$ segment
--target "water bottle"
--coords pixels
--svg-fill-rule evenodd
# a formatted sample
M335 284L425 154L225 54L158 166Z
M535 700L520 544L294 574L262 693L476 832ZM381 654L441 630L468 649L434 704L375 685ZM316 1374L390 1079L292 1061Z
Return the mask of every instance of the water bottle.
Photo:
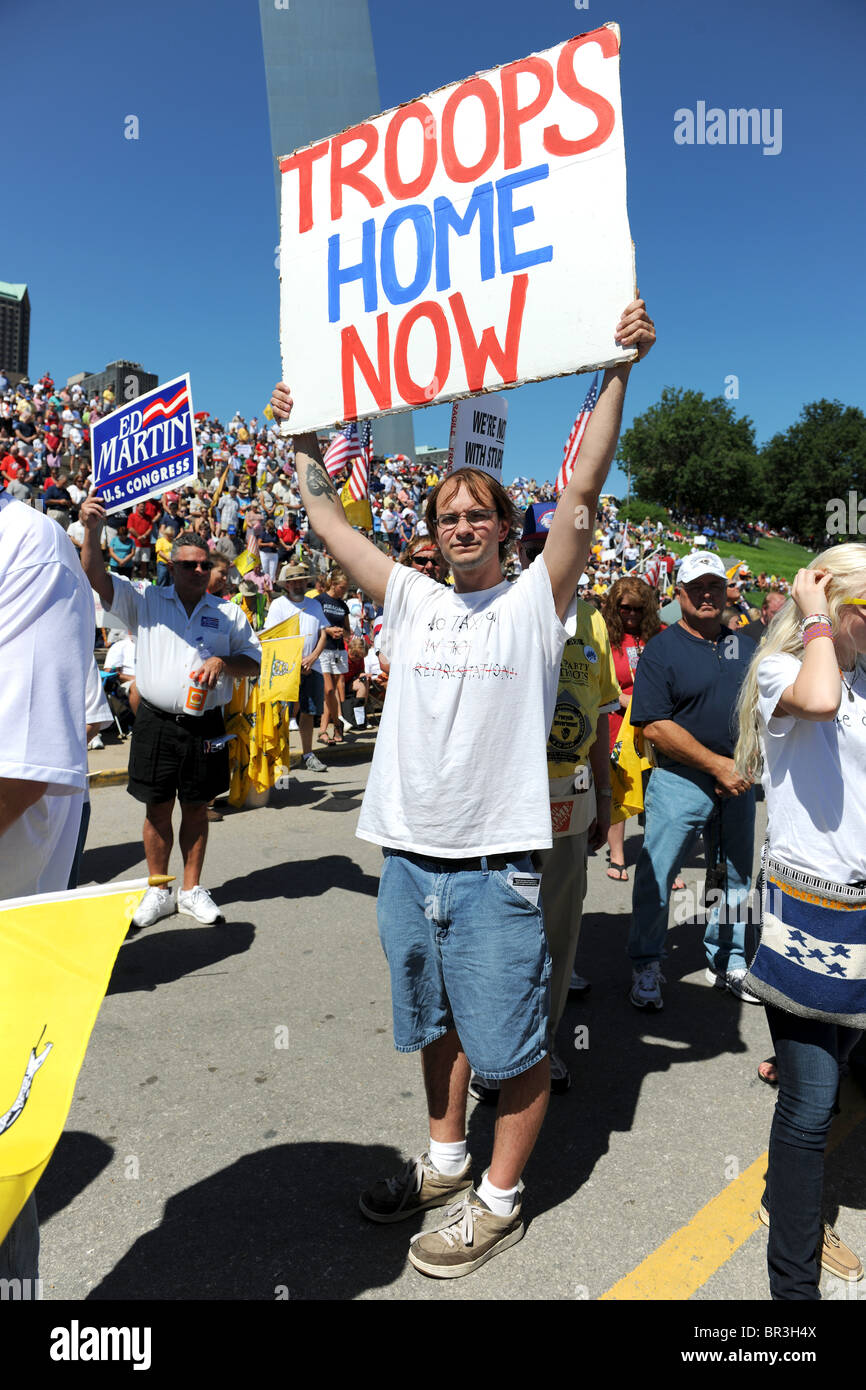
M196 680L192 671L184 703L184 713L193 716L201 716L204 712L208 692L208 686ZM196 664L193 671L198 672L212 654L200 637L196 643Z

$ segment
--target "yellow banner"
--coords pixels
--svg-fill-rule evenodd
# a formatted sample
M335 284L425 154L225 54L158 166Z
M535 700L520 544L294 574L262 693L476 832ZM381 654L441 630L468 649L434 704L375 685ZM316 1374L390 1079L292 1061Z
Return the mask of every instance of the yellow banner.
M623 718L617 741L611 754L611 783L612 795L611 820L614 824L641 813L644 808L643 785L642 773L653 765L645 753L643 731L631 725L631 701Z
M236 557L232 563L238 572L242 577L257 567L259 563L259 559L258 555L253 555L246 549Z
M354 526L373 531L373 522L369 498L358 501L353 498L349 489L348 479L343 485L340 496L344 511L349 522Z
M0 1015L3 1021L3 1045L0 1051L0 1244L7 1234L42 1173L63 1130L86 1049L120 947L147 886L146 879L0 902Z
M298 698L304 640L301 636L289 637L274 641L267 634L262 641L262 658L259 682L260 700L295 702Z

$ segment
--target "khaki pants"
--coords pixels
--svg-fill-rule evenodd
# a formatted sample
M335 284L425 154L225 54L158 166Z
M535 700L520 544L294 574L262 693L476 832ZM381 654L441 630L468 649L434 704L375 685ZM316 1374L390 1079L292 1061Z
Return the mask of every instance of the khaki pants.
M542 874L542 902L545 928L552 965L550 1008L550 1040L552 1044L567 1001L569 984L582 920L583 904L587 883L587 852L588 830L578 834L555 839L552 849L536 852Z

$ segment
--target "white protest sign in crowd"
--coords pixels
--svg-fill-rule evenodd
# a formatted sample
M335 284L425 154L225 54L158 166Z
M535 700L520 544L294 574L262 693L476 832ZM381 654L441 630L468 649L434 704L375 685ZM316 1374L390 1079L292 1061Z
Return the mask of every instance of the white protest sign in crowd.
M296 400L291 429L299 432L629 360L635 353L617 348L611 329L635 294L632 244L626 210L626 177L619 77L619 29L609 24L547 50L446 87L282 158L281 339L283 374Z
M449 454L446 472L465 467L479 468L502 482L502 467L508 407L506 398L502 394L487 393L482 401L474 399L455 402L452 412Z

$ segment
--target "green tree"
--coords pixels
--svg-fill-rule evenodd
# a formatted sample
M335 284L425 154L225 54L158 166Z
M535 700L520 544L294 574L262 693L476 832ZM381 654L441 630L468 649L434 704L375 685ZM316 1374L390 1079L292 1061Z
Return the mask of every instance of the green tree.
M633 422L621 436L616 457L622 468L629 467L635 491L641 500L692 511L747 517L754 502L753 492L757 456L751 419L736 416L730 403L722 397L706 398L701 392L665 387L660 401Z
M820 547L827 531L829 518L840 509L832 507L834 499L843 499L847 508L849 491L855 493L855 514L858 501L866 498L866 415L858 408L823 399L804 406L797 422L786 431L776 435L765 445L760 455L764 495L758 509L769 524L778 527L787 526L796 534ZM851 533L831 527L832 534L842 540L863 540L859 528Z

